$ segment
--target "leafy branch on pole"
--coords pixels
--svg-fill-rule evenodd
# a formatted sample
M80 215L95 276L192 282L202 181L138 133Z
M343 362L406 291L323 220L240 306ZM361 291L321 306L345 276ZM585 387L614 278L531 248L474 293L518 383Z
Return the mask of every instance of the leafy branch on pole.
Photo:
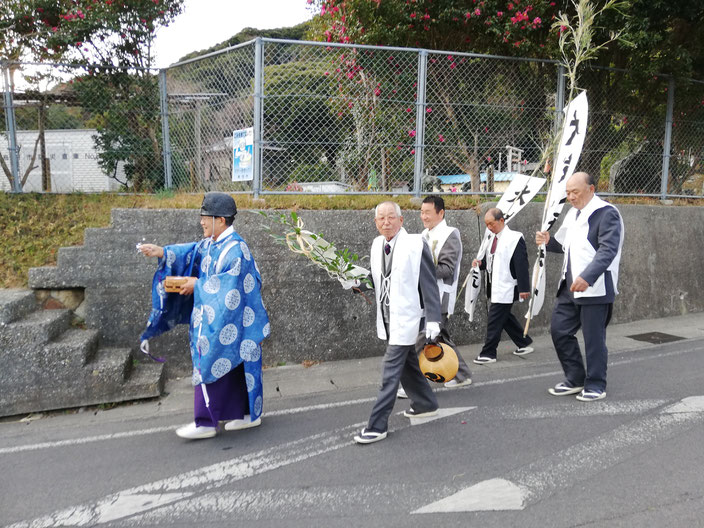
M276 241L287 246L292 252L303 255L318 267L326 271L331 278L343 281L357 281L371 286L368 270L355 264L360 260L359 256L346 248L339 250L331 243L324 239L322 233L316 233L303 229L304 225L302 220L295 211L289 215L282 213L274 216L260 210L261 215L268 219L272 223L282 224L284 231L283 235L274 233L271 227L267 225L263 226Z
M593 44L593 39L596 19L606 11L614 9L618 10L624 4L619 0L609 0L603 7L596 9L590 0L572 0L576 13L572 19L562 12L553 27L559 28L560 36L559 45L568 83L568 106L574 101L578 87L578 73L582 64L595 58L603 47L619 39L621 32L612 32L609 39L598 45ZM557 176L556 171L550 171L552 176L549 180L549 187L541 222L541 230L550 229L561 212L565 196L559 195L553 198L552 194L555 189L554 180ZM533 275L533 281L524 334L527 335L533 313L537 295L539 298L538 311L545 293L542 287L538 292L538 283L544 276L544 256L545 248L542 244L539 248ZM560 145L565 129L566 120L563 119L548 148L543 153L541 164L553 159L553 167L557 168L557 157L561 155L559 150L566 145ZM562 182L572 174L565 168L565 173L560 175ZM551 211L553 200L559 200L555 209ZM553 222L545 224L550 214ZM574 170L575 159L569 170ZM579 150L574 154L579 157ZM582 145L578 147L581 152ZM564 187L560 188L564 193Z

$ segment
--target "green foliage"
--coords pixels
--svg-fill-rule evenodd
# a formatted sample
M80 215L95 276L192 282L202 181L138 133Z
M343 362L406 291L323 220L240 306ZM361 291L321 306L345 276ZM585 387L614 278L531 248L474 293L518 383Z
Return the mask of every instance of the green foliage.
M357 280L370 286L369 271L354 264L359 260L359 256L346 248L339 250L331 243L325 240L322 233L313 233L304 229L303 219L294 211L289 214L282 213L270 214L260 210L261 215L268 219L270 223L278 223L283 229L283 234L275 233L269 225L263 223L263 226L277 242L287 245L292 252L304 255L314 264L325 271L332 278L342 280Z
M609 182L611 170L614 164L619 162L624 159L629 155L635 152L638 144L631 140L626 140L610 151L602 158L600 167L599 190L613 190L604 187L604 182Z
M157 27L167 26L182 11L184 0L32 0L4 0L0 6L0 59L69 62L86 67L87 75L71 81L83 109L71 111L59 105L51 107L41 126L36 125L35 111L29 109L18 112L18 125L31 129L92 127L96 128L95 145L99 153L99 165L108 176L116 177L118 167L123 168L127 179L123 184L139 191L158 189L163 182L157 81L148 71L152 63L152 45ZM43 80L58 81L50 75L40 74L33 79L26 75L24 79L36 86ZM10 68L12 74L19 66L15 65ZM38 101L45 97L38 92Z
M277 96L275 101L264 106L265 138L274 145L289 146L292 142L296 142L295 155L286 152L283 157L291 168L290 177L284 181L270 181L269 184L274 187L293 181L325 181L331 179L336 153L334 145L342 140L342 131L331 118L330 93L329 81L325 76L326 65L320 61L302 60L297 53L305 51L294 47L287 47L288 58L291 62L267 66L264 71L265 93Z
M556 33L551 33L550 24L559 12L561 2L541 0L531 2L498 0L485 0L471 3L463 0L419 0L411 2L400 0L371 1L367 0L317 0L313 3L320 14L312 24L311 36L330 42L344 42L426 48L430 49L538 57L546 57L555 51L557 42Z
M654 135L664 122L667 85L661 74L700 78L704 69L704 0L680 2L643 0L622 1L598 0L589 3L557 0L487 0L472 3L461 0L315 0L312 5L319 15L312 22L310 36L320 41L420 47L437 50L458 51L559 60L571 67L572 86L589 91L590 127L580 164L580 169L599 174L604 153L617 148L623 142L653 141L647 150L652 151L657 142ZM554 90L554 75L538 65L520 65L521 73L503 81L487 72L475 71L476 92L509 89L533 95L525 107L546 107L540 99ZM451 161L465 172L473 174L483 157L492 155L490 149L477 153L471 152L471 139L476 132L464 126L472 116L448 116L440 129L429 119L425 142L429 144L442 133L446 143L463 145L466 151L461 158ZM701 156L693 143L692 125L673 128L673 151L690 158L689 168L678 160L670 177L675 188L700 168ZM682 108L682 121L694 120L704 98L700 90L677 90L676 101ZM433 71L433 75L446 75L440 80L447 92L459 94L461 100L475 101L470 88L452 81L445 73ZM628 73L584 68L588 60L590 65L627 69ZM435 159L429 150L426 155L427 162L442 167L442 157ZM455 62L457 68L454 75L470 65ZM506 106L511 97L496 97ZM542 136L537 129L530 141ZM485 116L501 120L510 116ZM613 121L621 119L621 124L616 128ZM640 169L650 172L652 164ZM579 76L575 69L581 62Z
M84 111L79 108L57 103L53 103L46 106L46 125L47 129L75 129L86 128L88 116ZM18 130L34 130L38 128L38 114L36 106L23 106L16 107L15 112L16 123Z
M184 0L63 0L4 0L0 6L0 58L15 60L52 60L120 67L151 67L151 47L157 27L168 25L182 10Z
M97 129L98 134L94 138L99 155L98 162L102 170L109 176L114 176L119 167L123 168L127 180L134 191L156 191L163 186L163 166L161 144L160 119L158 101L158 83L155 76L148 74L131 74L123 72L98 73L77 79L74 83L75 90L83 107L93 115L89 124Z
M326 163L319 162L319 163L312 165L304 164L294 166L296 167L291 171L290 182L320 182L329 181L334 178L330 165Z
M319 15L312 21L309 36L321 41L403 46L527 57L559 59L560 24L553 26L561 16L571 19L577 12L577 4L570 1L558 0L486 0L471 3L464 0L372 0L316 0L311 4ZM651 73L672 73L678 76L698 77L704 69L704 29L701 24L704 14L704 0L692 0L677 2L662 0L631 0L618 3L618 9L602 13L597 24L592 25L590 39L599 43L609 41L615 33L622 32L619 41L599 50L598 61L600 65L631 69ZM598 12L613 1L596 0L591 4Z

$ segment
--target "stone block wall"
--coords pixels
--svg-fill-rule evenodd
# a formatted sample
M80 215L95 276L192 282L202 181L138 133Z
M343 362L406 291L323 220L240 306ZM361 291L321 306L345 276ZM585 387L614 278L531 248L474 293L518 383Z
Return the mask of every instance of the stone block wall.
M60 249L57 267L36 268L30 271L30 287L37 289L85 289L84 309L86 325L99 331L102 342L109 346L136 347L150 309L150 284L157 260L145 258L134 249L139 241L162 245L197 240L202 236L197 210L160 210L114 209L111 227L86 230L84 246ZM273 240L263 226L268 221L255 211L241 211L236 217L235 228L248 243L263 275L263 296L271 319L272 335L264 344L264 364L310 360L327 361L383 354L383 343L375 337L375 308L361 296L345 291L322 271ZM702 287L701 262L704 257L704 208L620 205L626 228L618 298L614 310L614 323L704 311L704 291ZM308 230L322 233L331 242L367 257L372 240L377 234L371 211L298 211ZM478 214L475 210L447 211L448 224L459 227L464 247L461 281L465 279L484 231L483 214L492 204L484 204ZM185 325L151 342L156 355L167 356L167 375L183 375L191 372ZM483 292L473 324L468 322L461 295L449 328L458 345L482 342L486 323L486 304ZM547 265L547 297L542 312L531 324L531 333L547 332L562 256L549 253ZM512 229L522 231L526 235L531 266L535 258L534 233L539 224L543 204L530 204L510 223ZM422 230L418 211L406 211L403 224L410 233ZM527 308L527 303L515 303L515 314L522 318Z

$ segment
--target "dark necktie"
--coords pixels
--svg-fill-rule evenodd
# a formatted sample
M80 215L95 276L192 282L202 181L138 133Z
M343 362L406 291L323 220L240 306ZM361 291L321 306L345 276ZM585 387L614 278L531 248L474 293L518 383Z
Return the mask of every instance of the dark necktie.
M493 255L495 253L497 245L498 239L499 238L495 235L494 237L490 251L490 253Z
M386 255L389 255L391 250L391 247L389 243L386 243L384 247L384 251Z
M579 218L581 211L582 210L577 210L576 215L575 219L576 217L576 219Z

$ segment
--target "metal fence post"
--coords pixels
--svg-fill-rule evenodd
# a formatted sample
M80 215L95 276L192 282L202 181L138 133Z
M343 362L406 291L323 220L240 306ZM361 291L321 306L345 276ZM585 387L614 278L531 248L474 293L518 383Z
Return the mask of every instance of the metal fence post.
M169 121L167 92L167 84L166 69L161 69L159 72L160 106L161 116L164 172L164 185L167 190L173 187L172 173L172 154L169 131Z
M426 96L427 63L428 57L427 50L420 50L418 58L417 91L416 102L416 127L414 163L414 188L413 193L415 197L420 197L422 190L422 181L424 161L424 148Z
M2 64L4 87L4 100L6 127L9 143L10 166L12 177L12 186L13 192L18 193L22 192L19 175L19 149L17 145L15 113L10 81L10 70L8 62Z
M558 135L564 117L563 112L565 104L565 68L561 63L558 66L556 101L554 125L554 134Z
M670 77L668 85L667 112L666 110L665 132L663 150L661 185L661 197L662 201L666 198L668 189L669 169L669 165L671 153L671 140L673 119L675 84L674 77Z
M264 43L261 37L257 37L255 41L255 58L254 101L254 120L253 143L254 163L253 186L253 198L258 199L262 186L262 137L263 115L263 67Z

